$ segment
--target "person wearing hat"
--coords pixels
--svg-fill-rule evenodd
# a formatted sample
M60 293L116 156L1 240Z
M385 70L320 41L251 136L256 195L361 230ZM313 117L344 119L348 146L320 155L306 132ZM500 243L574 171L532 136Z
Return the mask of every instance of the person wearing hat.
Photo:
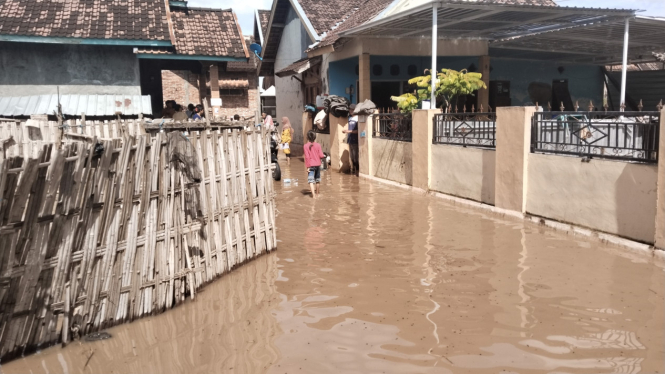
M357 175L359 172L359 156L358 133L358 115L354 114L356 104L351 104L349 107L348 129L344 130L344 133L348 134L347 139L347 143L349 146L350 157L352 170L351 171L352 173Z

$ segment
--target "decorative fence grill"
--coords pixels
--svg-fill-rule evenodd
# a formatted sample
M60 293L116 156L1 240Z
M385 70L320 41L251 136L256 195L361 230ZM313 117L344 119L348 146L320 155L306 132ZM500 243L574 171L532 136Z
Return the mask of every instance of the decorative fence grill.
M396 113L383 113L375 114L374 116L373 137L387 139L391 140L406 141L410 142L412 139L412 119L410 116L406 116L402 113L394 112Z
M187 133L173 127L166 131L161 125L153 130L141 123L141 135L117 121L107 133L108 124L82 128L83 134L63 134L61 146L40 140L36 148L15 150L29 142L28 136L44 139L54 134L26 134L26 139L18 139L20 127L2 127L0 134L15 132L11 142L0 142L0 355L3 359L40 347L106 328L119 323L164 311L193 296L201 286L242 263L276 247L274 197L268 134L235 128L204 129ZM96 133L112 134L115 128L122 138L101 139ZM51 129L48 123L33 129Z
M538 112L533 115L532 126L531 152L561 154L592 158L600 158L651 163L657 163L658 159L659 129L660 116L658 112L595 112Z
M470 146L475 147L496 148L496 113L471 113L446 113L436 114L433 119L433 144L444 144L459 145L465 147Z

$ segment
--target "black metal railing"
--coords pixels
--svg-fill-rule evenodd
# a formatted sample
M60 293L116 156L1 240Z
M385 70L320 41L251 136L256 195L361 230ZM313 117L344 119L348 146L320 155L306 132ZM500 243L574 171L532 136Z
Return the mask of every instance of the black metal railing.
M380 113L374 115L373 132L373 137L394 140L411 142L412 138L412 118L403 114L403 113L396 112L394 113Z
M548 153L570 155L589 158L600 158L651 163L657 163L658 159L659 129L660 116L658 112L563 112L538 112L534 114L532 122L531 147L531 153Z
M436 114L433 119L433 144L446 144L457 145L465 147L470 146L475 147L496 148L496 113L470 113L446 113Z

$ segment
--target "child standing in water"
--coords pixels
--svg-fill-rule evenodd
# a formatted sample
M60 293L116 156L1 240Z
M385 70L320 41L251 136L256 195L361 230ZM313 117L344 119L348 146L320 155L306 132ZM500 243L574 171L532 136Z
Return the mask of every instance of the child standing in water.
M309 183L313 198L318 198L320 194L320 183L321 179L320 174L321 159L325 157L322 151L320 144L314 142L316 139L316 133L310 130L307 134L308 143L303 146L304 150L304 155L305 165L308 172L308 183Z

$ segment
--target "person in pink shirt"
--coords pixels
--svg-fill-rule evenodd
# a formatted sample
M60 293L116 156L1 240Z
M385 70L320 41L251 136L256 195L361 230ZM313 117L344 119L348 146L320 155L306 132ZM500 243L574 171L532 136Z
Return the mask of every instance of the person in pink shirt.
M320 194L320 183L321 179L320 174L321 159L325 157L322 151L320 144L314 142L316 139L316 133L310 130L307 134L308 143L303 146L304 152L305 167L308 172L308 183L309 183L313 198L318 198Z

